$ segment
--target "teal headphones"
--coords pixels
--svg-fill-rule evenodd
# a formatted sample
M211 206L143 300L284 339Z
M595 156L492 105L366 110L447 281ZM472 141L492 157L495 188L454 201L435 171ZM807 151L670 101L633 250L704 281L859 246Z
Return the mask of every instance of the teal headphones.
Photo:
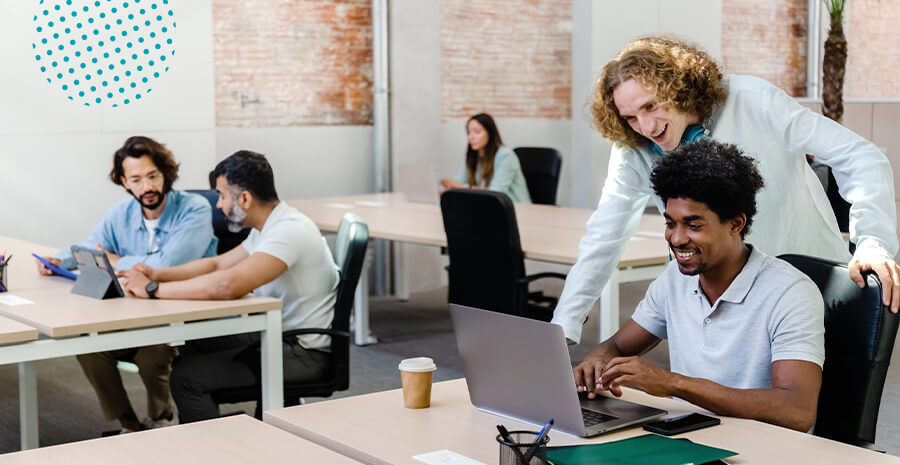
M692 124L686 127L681 138L679 145L696 141L709 137L706 133L706 129L702 126L698 124ZM665 154L662 148L656 144L651 142L652 149L654 153L661 156Z

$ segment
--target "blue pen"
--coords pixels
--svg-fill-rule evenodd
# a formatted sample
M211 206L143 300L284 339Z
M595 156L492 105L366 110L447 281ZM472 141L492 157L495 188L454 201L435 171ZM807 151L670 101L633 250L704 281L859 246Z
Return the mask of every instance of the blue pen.
M554 418L551 418L542 428L538 434L538 436L532 444L540 444L543 439L552 427L554 423Z

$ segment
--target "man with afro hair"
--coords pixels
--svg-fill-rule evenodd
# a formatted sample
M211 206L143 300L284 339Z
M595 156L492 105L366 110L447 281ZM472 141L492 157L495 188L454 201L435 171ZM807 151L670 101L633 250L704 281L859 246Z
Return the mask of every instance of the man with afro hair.
M824 360L824 303L815 283L788 263L767 255L744 241L756 212L756 195L764 184L752 158L743 155L735 145L706 140L682 145L658 161L650 177L654 190L665 204L666 238L674 258L664 273L653 282L631 318L615 335L593 348L573 371L578 390L593 398L597 391L606 390L619 397L623 385L654 395L678 397L717 414L758 420L806 432L814 423ZM668 339L671 370L666 370L638 356L662 339Z

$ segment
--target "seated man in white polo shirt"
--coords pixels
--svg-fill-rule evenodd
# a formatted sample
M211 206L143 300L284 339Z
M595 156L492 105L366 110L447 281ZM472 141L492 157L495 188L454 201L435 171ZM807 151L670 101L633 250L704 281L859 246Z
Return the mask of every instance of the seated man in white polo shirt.
M620 397L622 385L638 389L652 395L678 397L718 414L758 420L806 432L814 423L824 360L824 303L815 283L788 263L763 253L744 242L756 210L755 195L764 185L752 159L743 155L736 146L707 140L679 147L657 163L650 178L654 189L665 203L666 236L674 259L664 273L652 283L630 320L609 339L594 347L574 370L577 389L592 398L601 389ZM669 341L671 372L638 356L663 338Z
M219 163L213 172L219 197L218 207L223 211L231 229L253 228L241 245L219 256L196 260L180 266L160 269L139 266L122 273L126 290L135 297L167 299L237 299L251 292L255 295L272 297L283 300L282 330L328 327L332 322L339 274L331 253L317 226L306 216L277 198L272 168L262 154L240 150ZM245 334L190 341L184 346L172 372L171 387L181 424L217 417L219 409L211 393L222 389L258 386L260 380L259 333ZM321 377L329 367L330 337L323 335L309 334L283 340L284 379L289 382L300 382Z

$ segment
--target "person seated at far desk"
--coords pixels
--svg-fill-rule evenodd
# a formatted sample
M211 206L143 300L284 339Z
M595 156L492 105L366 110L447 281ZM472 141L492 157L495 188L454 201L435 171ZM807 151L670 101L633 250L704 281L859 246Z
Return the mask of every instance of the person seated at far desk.
M658 162L650 177L653 187L665 204L666 238L675 259L661 276L654 280L629 321L611 337L593 348L574 370L577 389L592 398L602 389L620 397L623 385L654 395L678 397L717 414L758 420L806 432L814 423L824 360L824 302L816 286L808 277L784 261L767 255L744 241L756 212L755 196L764 183L751 158L742 155L737 146L706 140L680 146ZM665 337L669 342L671 371L663 369L638 356Z
M251 292L255 295L272 297L283 300L282 321L284 330L312 327L327 328L332 322L339 274L331 253L317 226L307 217L278 199L272 169L263 155L248 151L239 151L219 163L214 171L219 199L217 207L224 212L231 230L238 231L246 226L253 229L241 245L219 256L202 259L178 267L155 269L140 265L121 273L127 293L142 298L181 299L237 299ZM221 389L257 386L260 380L259 332L187 342L173 368L171 385L181 424L218 417L218 407L210 393ZM283 342L284 379L297 382L321 377L327 368L330 337L323 335L301 335Z
M515 203L531 203L529 191L517 156L513 151L504 146L493 118L489 114L481 113L469 118L466 127L468 142L465 163L453 179L446 178L441 180L442 190L458 188L486 189L504 193Z
M148 137L132 136L114 154L110 180L123 188L134 197L115 204L83 243L82 247L96 247L105 251L111 265L119 270L126 270L139 263L156 267L180 265L196 259L216 255L217 240L213 233L211 207L204 197L172 189L173 184L178 178L178 164L165 146ZM169 381L170 367L177 350L165 344L81 355L76 356L85 374L97 393L106 420L118 419L121 429L120 433L167 425L173 417ZM148 418L140 422L130 403L117 367L119 360L135 363L147 392ZM44 257L56 265L71 269L77 266L70 249L64 249L52 257ZM53 273L37 261L38 272L46 276Z

